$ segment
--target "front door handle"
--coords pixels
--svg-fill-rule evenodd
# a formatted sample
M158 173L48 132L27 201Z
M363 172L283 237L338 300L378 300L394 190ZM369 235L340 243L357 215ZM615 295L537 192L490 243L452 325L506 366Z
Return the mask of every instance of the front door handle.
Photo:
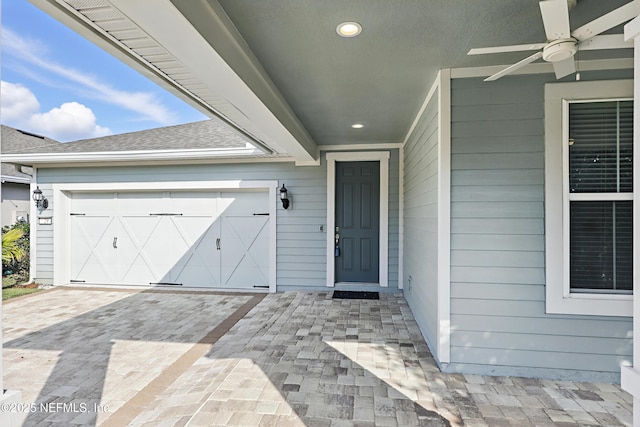
M117 237L114 237L113 242L113 248L116 249L117 249Z
M219 250L221 249L220 245L221 241L220 237L219 239L218 237L216 240L216 249Z

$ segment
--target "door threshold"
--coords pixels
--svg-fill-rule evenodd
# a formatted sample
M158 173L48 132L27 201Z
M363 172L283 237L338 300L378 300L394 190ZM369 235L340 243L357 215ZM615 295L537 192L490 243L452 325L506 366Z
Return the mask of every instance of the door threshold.
M380 283L366 282L337 282L333 285L336 286L363 286L380 287Z

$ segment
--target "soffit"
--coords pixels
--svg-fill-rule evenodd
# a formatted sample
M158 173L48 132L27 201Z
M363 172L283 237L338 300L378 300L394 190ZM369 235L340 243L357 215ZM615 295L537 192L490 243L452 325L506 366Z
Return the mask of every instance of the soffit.
M546 41L538 4L535 0L407 0L399 1L377 0L137 0L30 0L36 3L64 5L84 21L83 35L105 45L119 45L121 58L199 108L217 111L279 153L287 153L302 162L317 158L317 145L372 144L397 144L404 140L437 73L440 69L509 65L525 57L527 53L510 53L469 57L465 53L472 48ZM571 28L576 28L628 2L624 0L580 0L570 14ZM356 20L363 25L362 35L352 39L339 38L334 30L339 22ZM631 49L580 53L579 60L632 57ZM245 103L234 94L248 89L255 102ZM226 85L229 69L237 79ZM351 123L364 123L364 129L351 129ZM274 120L282 125L274 132ZM622 33L620 26L611 32Z

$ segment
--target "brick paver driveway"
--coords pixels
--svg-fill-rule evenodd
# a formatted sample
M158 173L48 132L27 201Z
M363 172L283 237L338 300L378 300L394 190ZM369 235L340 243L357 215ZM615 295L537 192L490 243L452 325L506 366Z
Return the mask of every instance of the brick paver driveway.
M495 426L578 426L631 425L631 397L616 385L549 381L523 378L450 375L439 373L402 295L382 295L380 300L334 300L330 293L224 294L210 292L156 291L63 287L11 301L3 306L5 388L22 390L27 425L248 426Z

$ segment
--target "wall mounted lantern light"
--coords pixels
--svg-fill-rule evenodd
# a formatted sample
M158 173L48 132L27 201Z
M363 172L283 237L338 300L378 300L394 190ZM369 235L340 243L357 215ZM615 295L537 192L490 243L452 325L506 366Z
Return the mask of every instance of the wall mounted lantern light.
M288 197L288 191L283 182L282 186L279 191L280 191L280 197L284 209L288 209L290 204L290 201Z
M33 193L32 197L38 209L44 210L48 208L48 201L44 196L42 192L39 188L39 185L33 192Z

